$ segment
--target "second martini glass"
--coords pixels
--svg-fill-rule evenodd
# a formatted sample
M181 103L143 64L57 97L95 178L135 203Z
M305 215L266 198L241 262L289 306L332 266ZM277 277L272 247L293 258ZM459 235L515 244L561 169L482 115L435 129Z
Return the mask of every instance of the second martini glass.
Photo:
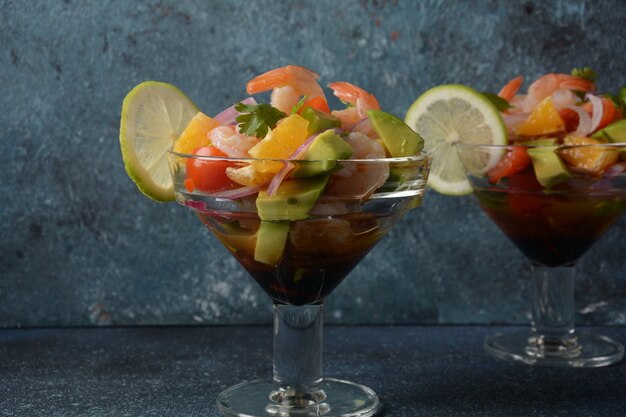
M349 183L339 178L331 179L327 186L333 189L333 198L323 195L307 213L298 212L299 199L306 199L306 192L297 198L283 196L280 187L273 208L283 220L270 221L260 218L257 200L257 190L246 188L211 194L186 188L186 168L191 163L216 162L244 167L251 164L280 163L291 166L293 170L309 170L326 161L238 159L224 159L171 152L169 156L177 201L192 210L203 224L212 232L271 298L274 307L273 358L273 380L244 382L234 386L221 393L217 400L219 411L228 416L372 416L379 406L379 400L371 389L352 382L322 377L322 308L325 299L345 277L407 211L420 205L425 188L430 159L423 155L399 158L339 161L337 168L358 172ZM381 186L372 180L380 177L382 171L389 179ZM298 184L314 187L319 179L314 178Z
M588 172L571 170L567 179L547 189L538 182L532 164L526 170L494 183L490 182L484 168L484 161L512 157L513 153L526 152L533 146L499 146L459 144L458 152L467 170L474 194L483 210L531 262L534 284L531 329L487 338L486 350L497 357L532 364L571 367L596 367L608 365L622 359L625 350L622 345L604 336L576 332L574 325L575 312L574 301L574 268L577 261L622 215L626 209L626 167L619 162L600 175L593 175ZM542 150L560 157L592 155L597 158L614 158L626 149L624 143L580 146L561 146L554 150Z

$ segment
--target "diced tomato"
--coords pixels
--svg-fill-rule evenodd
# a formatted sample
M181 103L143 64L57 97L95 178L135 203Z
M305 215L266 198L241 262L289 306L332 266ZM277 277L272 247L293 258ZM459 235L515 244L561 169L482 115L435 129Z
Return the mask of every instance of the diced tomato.
M597 130L604 128L614 120L615 112L616 108L612 100L608 98L602 98L603 109L603 113L602 118L599 125L598 124Z
M306 101L301 107L298 111L299 115L303 109L310 107L328 114L330 114L331 111L327 102L325 98L321 96L318 96Z
M577 113L573 110L568 108L564 108L559 111L559 115L564 122L566 131L569 132L575 131L578 127L579 123L579 117Z
M507 204L510 209L518 215L530 218L540 218L545 215L544 211L545 205L545 196L541 194L536 194L516 192L512 192L507 195Z
M509 177L523 170L530 165L531 160L524 146L514 146L498 164L498 165L489 171L488 174L489 181L494 184L503 178Z
M602 118L596 130L596 131L601 129L607 126L613 122L619 120L623 118L623 116L621 108L615 106L615 105L611 99L605 97L601 98L603 107L603 113ZM587 102L581 106L592 116L593 114L593 107L591 102Z
M539 191L543 189L543 187L538 181L535 174L534 169L530 169L524 170L508 177L508 188L521 191Z
M196 188L206 192L215 192L229 188L233 184L226 174L226 168L234 166L233 162L221 161L203 160L195 158L188 158L186 165L188 178L192 183L184 182L188 190ZM224 157L228 156L213 146L205 146L196 149L193 155L219 157Z
M544 206L544 200L549 198L542 193L543 187L538 181L535 173L531 166L526 169L507 178L508 184L507 205L518 215L532 217L541 217Z
M614 122L618 121L624 118L622 109L620 107L616 107L614 116L613 121Z

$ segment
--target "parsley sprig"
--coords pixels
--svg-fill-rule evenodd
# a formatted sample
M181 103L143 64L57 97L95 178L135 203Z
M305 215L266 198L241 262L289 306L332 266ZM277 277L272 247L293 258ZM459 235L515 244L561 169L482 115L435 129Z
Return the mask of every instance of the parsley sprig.
M584 67L580 68L572 68L571 75L591 81L595 82L597 78L597 74L594 70L589 67ZM573 91L577 98L578 97L581 102L585 100L586 92L582 91Z
M505 99L500 97L495 94L486 92L482 92L483 96L489 100L498 110L498 111L502 112L508 109L514 107Z
M235 105L235 109L241 114L235 119L239 124L240 131L245 134L251 136L255 136L259 138L265 137L269 130L273 129L279 120L288 115L266 103L246 105L240 102Z
M585 79L594 82L597 80L597 72L592 69L588 67L585 67L581 68L573 68L571 74L571 75Z

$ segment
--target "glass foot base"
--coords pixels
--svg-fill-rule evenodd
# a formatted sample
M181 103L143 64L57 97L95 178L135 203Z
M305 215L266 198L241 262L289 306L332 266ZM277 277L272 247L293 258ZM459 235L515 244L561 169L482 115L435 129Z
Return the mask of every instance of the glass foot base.
M256 381L241 383L225 390L217 398L218 409L224 415L230 417L289 417L293 416L304 417L314 416L335 417L369 417L375 414L379 406L379 401L374 391L364 386L351 382L329 378L325 378L317 391L309 393L290 396L288 392L276 392L272 382Z
M624 346L608 337L584 333L578 334L567 340L550 343L542 338L534 335L527 330L512 333L495 335L486 339L485 344L486 351L497 358L521 362L531 365L565 367L575 368L607 366L621 360L624 355Z

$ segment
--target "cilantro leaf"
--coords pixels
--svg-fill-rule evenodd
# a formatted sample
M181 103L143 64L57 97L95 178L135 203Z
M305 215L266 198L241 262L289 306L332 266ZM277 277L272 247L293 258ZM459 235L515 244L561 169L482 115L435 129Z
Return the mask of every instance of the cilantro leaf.
M235 109L241 114L235 119L239 124L240 131L249 136L255 136L259 138L265 137L269 130L273 129L279 120L288 115L266 103L247 105L240 102L235 105Z
M571 75L595 82L597 78L597 74L595 71L588 67L583 67L585 68L576 68L572 69Z
M512 107L507 100L500 97L494 94L486 92L482 92L482 95L490 101L498 110L498 111L502 112Z
M301 109L305 102L306 96L302 96L296 105L293 106L292 110L292 114L295 114Z

